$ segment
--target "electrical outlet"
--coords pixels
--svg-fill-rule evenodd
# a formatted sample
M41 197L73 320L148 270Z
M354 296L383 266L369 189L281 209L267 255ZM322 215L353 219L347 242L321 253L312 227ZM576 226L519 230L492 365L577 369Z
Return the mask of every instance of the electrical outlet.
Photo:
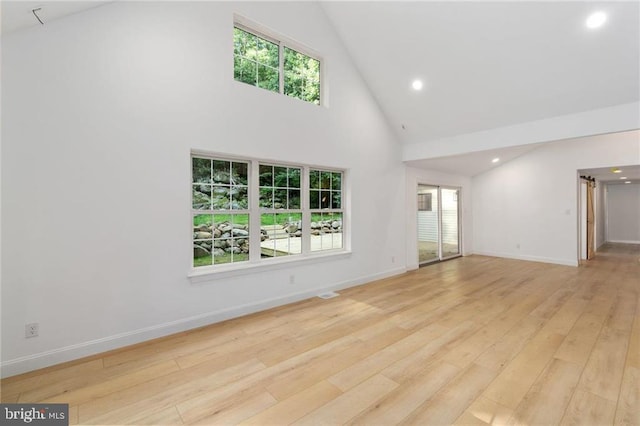
M395 258L393 255L391 258L391 262L394 263L395 263Z
M289 276L289 284L295 284L295 274L294 276L293 274Z
M37 337L39 332L39 325L40 324L36 323L25 324L25 338Z

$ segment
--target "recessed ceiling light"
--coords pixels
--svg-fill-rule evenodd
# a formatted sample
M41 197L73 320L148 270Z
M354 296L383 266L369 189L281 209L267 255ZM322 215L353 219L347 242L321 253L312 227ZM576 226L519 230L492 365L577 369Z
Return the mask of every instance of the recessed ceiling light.
M632 183L630 182L632 181L626 181L623 183L628 184Z
M492 159L492 163L496 163L500 161L500 158L496 157L497 158Z
M421 80L417 79L412 82L412 88L417 91L422 90L423 86L423 82Z
M621 177L618 179L623 180L627 179L627 177Z
M620 173L623 171L618 168L613 168L610 170L614 173Z
M604 12L600 11L599 11L592 13L587 19L585 23L585 24L588 28L593 29L601 27L606 21L607 20L607 16Z

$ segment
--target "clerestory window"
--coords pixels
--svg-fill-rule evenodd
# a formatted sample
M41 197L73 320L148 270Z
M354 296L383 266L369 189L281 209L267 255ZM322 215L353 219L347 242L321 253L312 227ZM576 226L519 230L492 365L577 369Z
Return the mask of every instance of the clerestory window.
M319 105L321 101L321 63L319 59L308 54L298 47L290 46L285 42L262 34L237 23L234 27L234 76L235 80Z

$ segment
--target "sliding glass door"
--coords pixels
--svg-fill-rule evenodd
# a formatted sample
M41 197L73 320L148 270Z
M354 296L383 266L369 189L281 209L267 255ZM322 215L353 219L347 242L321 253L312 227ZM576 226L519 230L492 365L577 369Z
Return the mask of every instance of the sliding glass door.
M459 199L460 189L444 188L440 188L441 198L441 202L442 208L440 212L441 218L441 227L442 243L441 258L444 259L460 255L460 242Z
M426 185L418 185L418 210L417 214L418 220L418 254L419 264L423 264L435 261L440 259L439 242L438 192L438 187Z
M417 191L418 249L418 260L420 265L450 258L460 255L460 196L460 188L448 188L437 186L420 184Z

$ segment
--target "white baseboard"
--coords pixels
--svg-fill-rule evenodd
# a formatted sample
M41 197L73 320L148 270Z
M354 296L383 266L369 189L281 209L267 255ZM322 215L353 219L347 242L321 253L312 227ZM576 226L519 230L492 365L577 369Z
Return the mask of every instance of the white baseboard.
M70 361L158 338L242 316L314 297L321 293L348 288L404 273L407 269L403 267L393 269L383 272L340 282L334 284L284 296L198 315L149 327L72 345L5 361L0 364L0 376L3 378Z
M540 262L543 263L560 264L558 265L572 266L577 267L578 263L577 259L573 260L550 258L537 256L521 255L515 255L508 253L502 253L481 251L477 251L473 254L495 257L498 257L519 260Z
M614 243L631 244L640 244L640 241L634 240L608 240L605 242L610 243Z

